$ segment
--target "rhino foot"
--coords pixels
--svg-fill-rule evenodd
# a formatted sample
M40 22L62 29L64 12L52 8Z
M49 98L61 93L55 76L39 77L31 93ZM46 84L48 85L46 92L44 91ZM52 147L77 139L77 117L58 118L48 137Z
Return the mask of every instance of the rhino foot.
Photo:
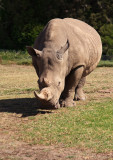
M77 94L75 94L74 100L77 101L81 100L84 101L86 100L86 97L84 96L80 96Z
M58 101L56 105L55 104L55 109L59 109L60 107L60 105Z
M82 100L83 102L86 98L86 97L82 90L77 90L75 94L74 99L76 101Z
M64 99L66 100L61 100L60 104L61 106L62 107L72 107L76 106L76 102L74 100L70 99Z

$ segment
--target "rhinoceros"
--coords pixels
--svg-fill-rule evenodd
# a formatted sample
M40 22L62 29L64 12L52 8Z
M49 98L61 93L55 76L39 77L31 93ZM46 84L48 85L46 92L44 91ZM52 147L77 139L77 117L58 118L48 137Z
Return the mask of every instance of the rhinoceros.
M85 100L85 95L83 91L83 87L86 80L86 76L90 74L96 67L100 60L102 52L102 46L101 39L99 35L96 30L84 22L76 19L71 18L67 18L63 19L56 18L49 21L43 30L36 39L33 47L27 45L27 51L32 57L32 62L37 74L39 78L38 82L40 91L40 93L34 92L35 96L42 104L47 106L51 106L55 108L71 106L76 106L76 100Z

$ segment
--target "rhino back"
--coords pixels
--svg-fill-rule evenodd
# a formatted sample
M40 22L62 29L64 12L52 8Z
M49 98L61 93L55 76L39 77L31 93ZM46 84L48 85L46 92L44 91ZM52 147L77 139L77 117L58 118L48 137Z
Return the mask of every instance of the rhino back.
M69 73L70 71L70 70L82 65L84 66L84 75L86 75L90 73L97 65L101 57L102 51L102 46L100 37L96 30L87 24L79 20L70 18L67 18L63 19L54 19L48 22L44 29L37 38L35 42L34 47L39 50L41 50L46 47L50 47L54 48L55 51L59 50L62 46L64 46L67 40L69 41L69 45L68 54L69 58L68 59L68 63Z
M76 19L69 18L65 18L64 20L67 25L67 32L68 38L70 42L71 46L70 47L70 61L73 61L74 66L72 67L77 67L75 66L79 64L77 62L78 60L80 66L80 64L82 65L83 63L85 67L84 74L85 75L89 74L97 65L100 60L102 52L102 45L100 37L96 30L84 22Z

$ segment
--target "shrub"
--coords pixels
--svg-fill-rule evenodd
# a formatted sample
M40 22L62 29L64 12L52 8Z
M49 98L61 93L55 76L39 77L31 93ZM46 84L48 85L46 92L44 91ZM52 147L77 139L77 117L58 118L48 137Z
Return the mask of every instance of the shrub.
M113 24L107 24L103 25L100 29L100 32L103 44L103 53L104 55L113 56Z
M27 24L26 26L25 24L23 28L18 28L18 26L15 26L13 30L13 36L12 38L15 43L16 49L22 48L20 49L25 49L26 44L27 45L31 45L35 42L34 41L39 34L42 30L43 29L43 25L38 24L40 25Z

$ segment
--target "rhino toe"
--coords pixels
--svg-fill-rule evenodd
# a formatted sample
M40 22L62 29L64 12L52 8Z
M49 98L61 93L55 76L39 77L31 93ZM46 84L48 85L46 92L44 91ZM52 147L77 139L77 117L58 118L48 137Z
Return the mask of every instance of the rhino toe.
M76 106L76 102L74 100L66 99L67 100L62 100L60 104L62 108L63 107L72 107Z

